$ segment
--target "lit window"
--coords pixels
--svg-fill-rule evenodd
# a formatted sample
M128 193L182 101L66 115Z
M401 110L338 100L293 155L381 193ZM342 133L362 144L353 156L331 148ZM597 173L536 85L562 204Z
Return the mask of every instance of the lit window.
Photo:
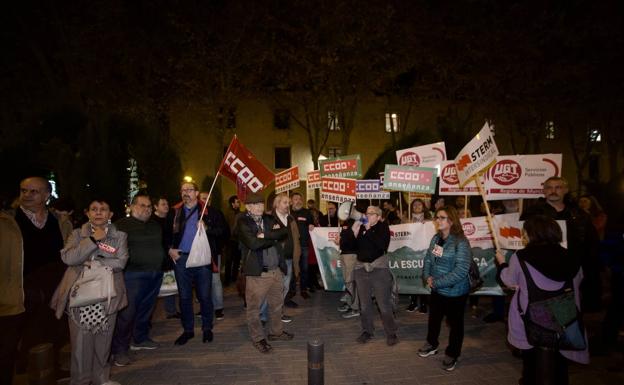
M601 133L599 130L595 129L591 129L590 132L590 138L591 142L596 143L601 142Z
M342 151L340 147L328 147L328 154L329 158L334 158L338 157L342 155Z
M548 121L546 124L546 139L553 140L555 139L555 129L554 122L552 121Z
M386 113L385 116L385 132L389 133L394 132L398 132L400 128L400 123L399 114L397 113Z
M338 131L341 129L340 124L337 113L334 111L328 111L328 126L330 131Z

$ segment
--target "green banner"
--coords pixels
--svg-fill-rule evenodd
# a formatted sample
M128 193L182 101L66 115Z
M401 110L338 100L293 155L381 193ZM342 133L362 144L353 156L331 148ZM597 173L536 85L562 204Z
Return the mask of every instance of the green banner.
M359 154L351 155L321 160L319 162L319 169L321 177L327 177L325 176L334 177L358 179L362 178L362 171L361 158Z
M413 192L429 194L436 194L437 169L433 168L424 167L402 166L385 164L383 187L386 190Z

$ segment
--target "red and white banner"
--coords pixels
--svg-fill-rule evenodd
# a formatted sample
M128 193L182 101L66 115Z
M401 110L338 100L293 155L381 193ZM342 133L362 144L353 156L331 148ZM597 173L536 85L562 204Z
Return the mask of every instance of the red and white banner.
M441 163L441 168L439 184L439 195L479 195L479 193L475 180L470 181L463 187L459 187L459 180L457 176L457 170L454 161L445 161Z
M243 200L248 190L249 192L258 193L268 186L273 180L275 176L272 171L265 167L238 139L235 135L226 152L219 169L219 173L225 176L237 185L239 199Z
M562 154L539 154L536 155L498 156L495 163L488 171L485 175L485 187L488 200L497 200L523 198L538 198L543 196L543 184L546 179L553 176L561 176Z
M498 154L499 153L492 133L489 124L485 124L478 134L462 149L454 160L457 170L457 176L459 180L459 185L463 186L475 175L479 172L488 168L494 163Z
M404 149L396 151L397 165L408 166L425 167L440 168L440 163L446 160L445 142L438 142L436 143Z
M522 235L523 221L520 221L520 213L511 213L509 214L501 214L493 217L493 225L496 232L499 246L504 249L517 250L525 248L522 242ZM567 249L567 229L565 220L559 220L557 221L562 231L562 239L561 246Z
M356 179L324 177L321 180L321 199L328 201L341 203L347 201L356 201Z
M276 194L298 188L300 185L299 174L299 170L297 165L291 168L275 174L275 190Z
M307 173L307 189L320 189L321 187L321 179L320 172L319 170L315 170Z

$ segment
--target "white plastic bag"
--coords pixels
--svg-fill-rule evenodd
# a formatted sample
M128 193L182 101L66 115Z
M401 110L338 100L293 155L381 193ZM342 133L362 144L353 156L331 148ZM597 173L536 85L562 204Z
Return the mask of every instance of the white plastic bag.
M203 222L200 221L198 225L197 232L193 241L189 255L186 264L187 268L203 266L211 264L211 251L208 239L205 231Z
M164 297L178 294L178 289L176 280L175 275L173 270L169 270L164 272L161 287L159 292L158 297Z

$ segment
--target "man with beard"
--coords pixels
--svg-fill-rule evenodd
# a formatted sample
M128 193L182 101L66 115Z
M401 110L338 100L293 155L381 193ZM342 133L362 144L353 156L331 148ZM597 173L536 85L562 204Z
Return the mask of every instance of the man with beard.
M550 177L545 181L543 186L544 198L540 198L538 202L526 210L521 216L521 220L526 220L536 215L545 215L553 219L566 221L568 251L573 258L578 258L581 262L584 278L581 284L582 302L581 308L585 312L600 311L601 302L600 261L597 253L599 240L598 235L589 216L574 203L568 196L568 183L563 177Z

